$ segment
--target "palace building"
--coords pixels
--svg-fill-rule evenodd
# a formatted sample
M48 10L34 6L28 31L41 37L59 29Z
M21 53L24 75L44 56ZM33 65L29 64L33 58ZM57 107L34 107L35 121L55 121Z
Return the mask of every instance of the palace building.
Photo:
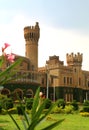
M40 36L40 29L39 24L40 23L36 22L35 26L28 26L24 28L25 49L25 55L24 57L17 55L16 54L16 59L20 58L21 57L24 59L22 63L19 66L19 70L17 67L14 69L19 71L16 72L15 79L3 85L3 89L1 90L1 94L10 95L8 96L13 95L14 99L17 91L19 95L22 100L24 97L34 97L34 95L36 91L36 89L40 86L42 92L45 97L49 98L54 101L61 98L62 99L63 98L66 102L70 102L74 100L79 101L77 102L82 102L85 100L89 100L89 71L82 70L83 54L79 53L79 52L76 54L72 53L70 54L66 54L66 58L67 66L66 64L65 66L63 61L60 61L59 56L53 55L54 56L49 56L49 58L46 62L46 65L43 67L38 67L38 44ZM5 70L8 66L9 65L8 60L5 64L0 70ZM20 76L18 75L23 75L26 74L26 76Z

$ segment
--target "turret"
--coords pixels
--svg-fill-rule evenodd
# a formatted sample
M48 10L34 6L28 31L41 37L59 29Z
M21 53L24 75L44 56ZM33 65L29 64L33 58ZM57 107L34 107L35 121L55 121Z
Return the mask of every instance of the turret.
M66 58L68 66L80 66L81 68L82 64L82 54L80 54L79 52L76 54L73 53L69 54L67 52L66 57Z
M24 37L26 42L25 47L26 50L25 55L27 57L30 59L30 66L31 70L37 70L38 68L38 43L40 35L40 31L39 24L40 23L36 22L35 26L28 26L24 28Z

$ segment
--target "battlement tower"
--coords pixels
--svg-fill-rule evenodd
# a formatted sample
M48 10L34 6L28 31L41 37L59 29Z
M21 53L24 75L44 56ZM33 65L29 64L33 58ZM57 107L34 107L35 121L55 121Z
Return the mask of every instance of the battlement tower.
M35 26L28 26L24 28L24 36L26 44L25 43L25 47L26 51L25 49L26 53L25 51L25 56L29 58L30 60L30 66L31 70L37 70L38 68L38 43L40 35L40 31L39 24L40 23L36 22Z
M77 54L72 53L70 54L67 53L66 55L66 59L68 66L80 66L81 68L82 64L82 58L83 60L82 55L81 53L80 55L79 51Z

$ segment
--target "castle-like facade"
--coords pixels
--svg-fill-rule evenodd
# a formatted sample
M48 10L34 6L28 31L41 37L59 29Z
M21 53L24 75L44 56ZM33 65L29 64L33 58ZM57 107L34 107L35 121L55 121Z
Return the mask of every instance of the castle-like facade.
M38 43L40 36L40 29L39 24L40 23L36 22L35 26L28 26L24 28L25 48L25 57L23 57L23 61L19 66L19 70L16 74L17 78L14 80L6 84L4 84L4 88L1 91L2 94L10 95L14 94L14 96L17 91L22 99L25 96L29 97L33 97L36 90L40 85L40 87L42 92L45 97L50 98L50 99L55 101L56 100L62 98L67 102L71 102L71 101L75 100L79 102L83 102L83 100L89 100L89 71L82 70L82 67L83 55L79 53L75 54L74 53L68 54L66 54L66 58L67 66L66 64L65 66L63 61L60 61L59 56L53 55L54 56L49 56L49 60L46 61L46 65L43 67L38 67ZM4 70L7 67L8 63L4 63L6 64L0 69ZM24 77L20 77L17 75L23 75L26 74L26 76ZM16 55L16 59L23 56L20 56Z

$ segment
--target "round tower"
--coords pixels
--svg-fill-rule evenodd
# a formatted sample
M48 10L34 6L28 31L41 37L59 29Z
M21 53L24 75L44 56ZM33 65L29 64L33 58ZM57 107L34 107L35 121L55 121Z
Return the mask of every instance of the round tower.
M26 42L25 47L25 52L26 50L25 55L25 56L29 58L30 60L30 69L33 70L37 70L38 68L38 42L40 35L40 31L39 24L40 23L36 22L35 26L28 26L24 28L24 37Z

